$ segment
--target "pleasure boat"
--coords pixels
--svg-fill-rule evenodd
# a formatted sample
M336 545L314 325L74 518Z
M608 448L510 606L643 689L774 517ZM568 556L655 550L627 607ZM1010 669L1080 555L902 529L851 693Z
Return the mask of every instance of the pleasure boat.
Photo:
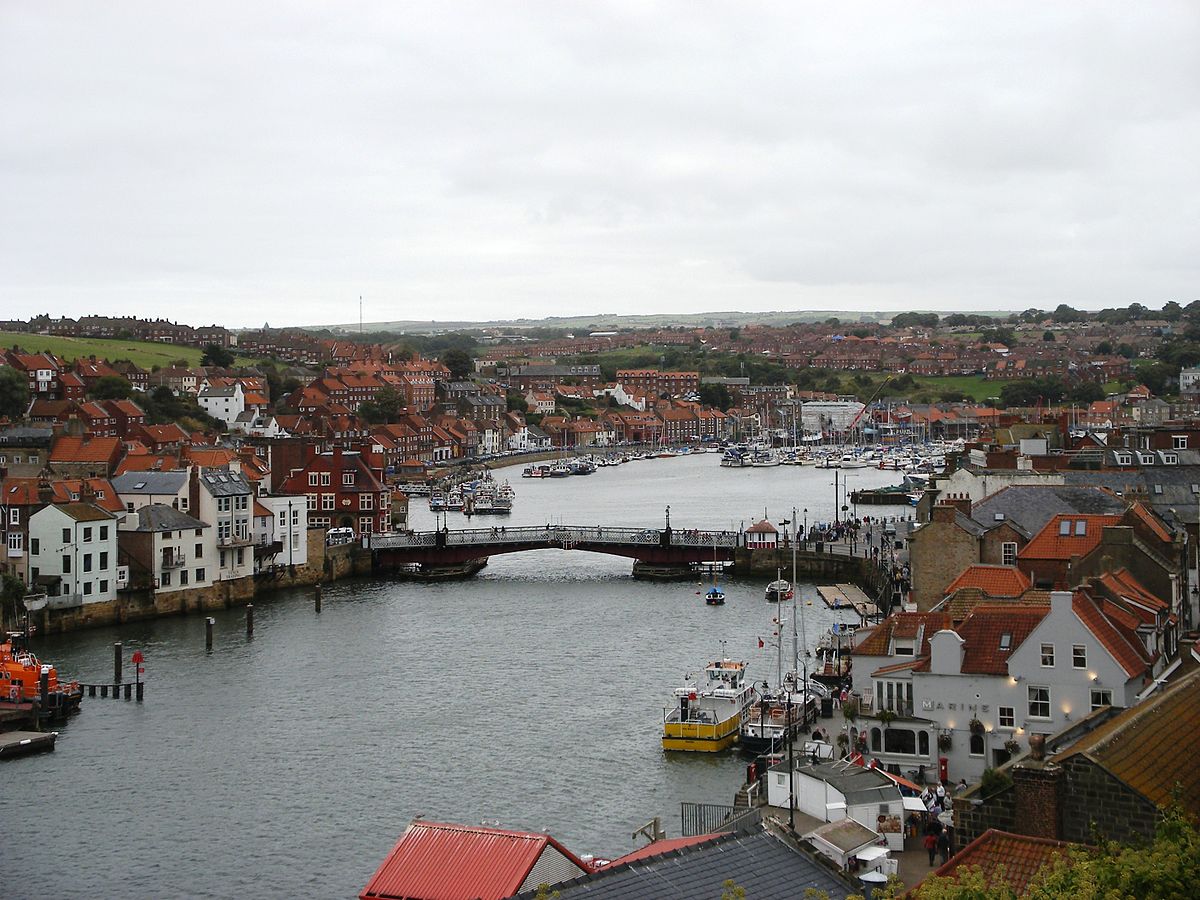
M819 716L820 697L816 692L803 690L791 680L795 673L789 673L787 682L782 690L761 693L747 712L739 731L739 745L745 750L755 754L776 751L786 747L786 741L797 734L804 725L815 720Z
M787 580L780 577L777 570L777 579L769 583L765 590L765 599L770 602L779 602L791 599L793 595L793 591L791 583Z
M737 741L740 726L754 695L752 690L745 680L746 664L726 657L707 665L701 677L685 676L685 683L673 691L676 707L665 711L663 719L662 749L697 752L718 752L729 748Z

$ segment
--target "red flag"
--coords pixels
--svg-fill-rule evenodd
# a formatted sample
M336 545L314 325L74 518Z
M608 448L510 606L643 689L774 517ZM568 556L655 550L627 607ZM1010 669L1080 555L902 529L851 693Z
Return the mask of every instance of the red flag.
M761 638L758 638L758 645L759 649L763 649L765 645L764 642Z

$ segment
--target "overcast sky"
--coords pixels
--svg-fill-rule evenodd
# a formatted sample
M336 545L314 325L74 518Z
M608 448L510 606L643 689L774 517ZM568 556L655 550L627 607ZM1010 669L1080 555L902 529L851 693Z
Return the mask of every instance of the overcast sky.
M719 310L1085 307L1200 299L1200 5L1194 2L784 3L683 2L402 3L64 3L0 2L0 318L93 313L159 315L195 324L278 325L353 321L363 294L368 321Z

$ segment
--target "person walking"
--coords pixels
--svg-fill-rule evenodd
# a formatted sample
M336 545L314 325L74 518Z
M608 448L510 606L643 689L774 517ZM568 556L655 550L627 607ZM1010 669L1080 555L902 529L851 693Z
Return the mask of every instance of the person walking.
M928 853L929 863L931 867L935 864L935 856L937 851L938 839L933 833L928 833L924 839L924 846Z
M948 861L950 848L950 843L948 835L944 829L936 839L936 847L941 859L943 865Z

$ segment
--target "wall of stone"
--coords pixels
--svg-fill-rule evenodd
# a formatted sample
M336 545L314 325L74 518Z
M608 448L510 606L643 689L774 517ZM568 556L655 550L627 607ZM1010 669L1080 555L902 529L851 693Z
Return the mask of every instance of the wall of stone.
M1062 839L1092 844L1099 840L1115 840L1125 844L1147 842L1153 839L1160 813L1154 805L1084 755L1074 755L1062 763L1066 778L1063 788L1061 821Z
M955 826L955 838L957 846L964 846L991 828L1013 832L1016 815L1016 795L1012 785L986 798L979 795L979 785L975 784L967 791L955 797L953 803L953 810Z
M912 599L919 611L927 611L943 599L945 587L969 565L978 562L979 541L954 524L932 520L911 534L909 541L909 550L912 587Z

